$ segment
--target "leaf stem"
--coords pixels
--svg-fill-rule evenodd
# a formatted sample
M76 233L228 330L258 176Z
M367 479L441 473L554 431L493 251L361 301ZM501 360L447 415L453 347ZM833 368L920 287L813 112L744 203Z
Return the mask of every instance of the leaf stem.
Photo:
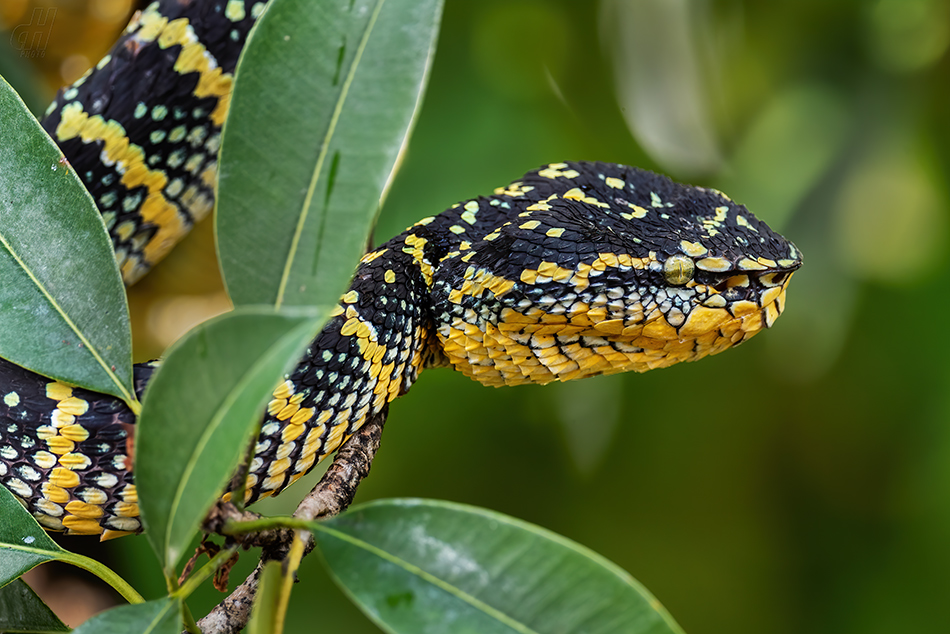
M286 565L283 572L281 587L275 612L275 632L284 632L286 612L289 604L289 600L299 566L304 555L306 543L309 539L309 532L303 531L295 531L291 549L285 560Z
M231 536L254 532L284 528L310 530L310 522L292 517L288 516L273 516L250 521L234 522L226 522L221 531L222 534Z
M188 605L182 600L181 603L182 611L182 615L186 631L187 631L191 634L202 634L201 630L198 626L194 618Z
M131 604L145 603L145 599L117 573L103 564L90 558L64 550L62 554L57 554L56 559L83 569L95 575L111 586L127 601Z
M179 589L179 585L175 573L174 568L171 569L163 568L163 574L165 578L167 590L169 595L174 595Z

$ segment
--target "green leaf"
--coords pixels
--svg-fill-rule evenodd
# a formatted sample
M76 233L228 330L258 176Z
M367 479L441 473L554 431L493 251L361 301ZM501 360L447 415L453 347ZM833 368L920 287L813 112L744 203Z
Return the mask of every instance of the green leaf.
M269 634L279 631L276 627L278 623L283 621L283 616L280 612L280 607L283 602L281 596L284 585L281 570L282 566L280 561L270 561L264 566L255 598L247 630L248 634Z
M133 605L120 606L94 616L77 629L73 630L74 634L101 634L105 632L126 632L138 634L178 634L182 629L181 606L179 599L170 597Z
M0 586L5 585L41 563L61 559L67 553L51 540L47 534L11 492L0 485L0 516L3 520L0 524Z
M120 398L131 404L135 402L132 378L130 323L124 290L111 244L98 210L73 170L60 161L63 155L9 85L0 77L0 273L0 356L38 373Z
M18 579L0 589L0 631L9 633L18 632L37 634L52 632L66 632L71 631L36 594L26 583Z
M669 634L682 632L658 601L623 570L582 546L543 529L491 511L439 501L419 500L385 500L357 506L333 519L311 525L319 533L318 546L337 581L369 617L387 632L412 634L429 633L502 633Z
M366 245L366 237L420 102L433 52L442 0L356 0L350 1L274 0L260 20L240 62L222 147L216 220L219 255L228 290L235 304L320 305L336 302Z
M99 577L109 584L127 600L133 603L139 603L144 600L133 588L113 571L101 563L86 557L64 550L52 541L47 534L13 494L4 487L0 485L0 518L4 518L0 525L0 588L39 564L52 560L58 560L84 569Z
M169 577L211 505L219 497L241 459L261 419L263 407L281 377L299 358L299 353L315 335L322 320L315 310L275 314L271 307L246 307L201 324L173 347L149 385L136 435L135 474L145 532Z

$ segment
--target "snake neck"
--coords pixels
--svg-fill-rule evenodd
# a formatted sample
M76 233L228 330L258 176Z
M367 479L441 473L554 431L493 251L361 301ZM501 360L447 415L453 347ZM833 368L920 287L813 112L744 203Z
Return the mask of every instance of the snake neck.
M436 243L424 225L416 225L362 257L350 287L335 308L328 323L306 351L296 369L274 390L250 467L246 496L248 502L280 492L338 447L372 417L384 415L389 402L408 391L424 367L444 364L434 331L428 300L433 276L433 264L445 247Z

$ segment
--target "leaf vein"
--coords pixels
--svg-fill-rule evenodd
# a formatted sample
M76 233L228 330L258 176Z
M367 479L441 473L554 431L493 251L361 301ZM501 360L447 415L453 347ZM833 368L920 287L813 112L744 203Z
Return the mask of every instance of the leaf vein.
M312 528L358 547L415 575L444 591L456 597L521 634L538 634L538 632L530 627L471 595L460 588L447 582L415 565L408 562L369 543L337 530L326 527L316 522L311 524Z
M283 302L292 267L307 218L309 214L317 183L347 96L363 54L385 0L378 0L362 36L354 58L348 70L323 141L301 211L300 217L296 226L279 286L275 306L280 309ZM321 223L320 232L317 241L318 251L322 242L323 227Z
M2 233L0 233L0 243L8 252L67 325L76 335L113 382L117 385L126 402L135 413L136 409L133 405L136 401L101 356L96 348L92 344L41 282L34 274L15 250Z

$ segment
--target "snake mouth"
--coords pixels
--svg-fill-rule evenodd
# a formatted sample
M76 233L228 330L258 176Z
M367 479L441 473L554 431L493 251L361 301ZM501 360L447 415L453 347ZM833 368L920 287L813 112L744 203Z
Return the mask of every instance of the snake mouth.
M753 271L745 270L734 270L718 273L703 272L696 277L701 296L705 295L699 302L710 307L730 307L755 305L758 309L765 309L778 300L776 307L779 314L784 307L784 291L791 277L802 263L798 261L786 266L765 268ZM766 319L766 327L770 327L773 320Z
M714 290L719 293L726 293L729 289L750 287L754 285L763 288L770 288L784 285L794 271L786 269L780 270L768 271L756 274L744 273L735 273L707 284L707 287Z

